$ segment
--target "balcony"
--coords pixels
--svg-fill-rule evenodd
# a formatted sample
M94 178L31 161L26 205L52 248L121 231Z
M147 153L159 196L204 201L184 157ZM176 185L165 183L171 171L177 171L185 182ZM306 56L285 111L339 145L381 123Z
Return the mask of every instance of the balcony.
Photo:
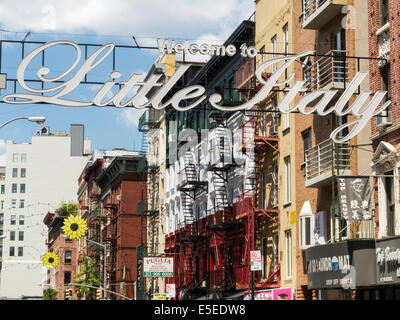
M187 164L185 168L181 170L178 174L178 177L177 190L182 191L194 191L197 189L207 186L207 181L200 181L199 176L199 166L197 165L191 164Z
M334 163L334 170L335 174L339 168L340 175L351 175L350 164L350 157L351 151L348 144L341 144L337 145L337 152L334 162L332 162L333 152L333 142L329 139L307 150L305 155L306 157L305 165L306 175L306 179L305 186L308 188L319 188L330 184L332 176L332 163Z
M311 65L304 69L305 78L306 82L305 86L307 90L311 91L320 90L329 90L333 89L342 90L344 89L349 77L348 63L348 59L346 57L346 51L340 50L331 50L325 55L321 57Z
M329 21L342 12L342 8L348 4L348 0L303 0L303 23L302 25L303 29L319 30L326 25Z

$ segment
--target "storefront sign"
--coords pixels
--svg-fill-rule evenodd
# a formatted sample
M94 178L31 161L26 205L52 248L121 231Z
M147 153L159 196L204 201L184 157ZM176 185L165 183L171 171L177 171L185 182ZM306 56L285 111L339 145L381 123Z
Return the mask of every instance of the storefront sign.
M294 300L294 289L290 288L277 288L279 289L263 290L255 291L254 294L254 300ZM249 292L245 292L244 296L244 300L251 300L251 293Z
M143 276L146 277L173 277L173 258L165 257L144 257L143 260Z
M252 251L250 252L251 264L251 271L261 271L262 269L262 264L261 251L259 250L255 250L257 251Z
M339 288L354 288L357 286L366 285L366 286L374 284L376 281L375 268L372 262L375 258L375 242L372 240L354 240L331 244L311 247L306 250L306 258L308 281L308 289Z
M370 206L371 192L369 178L368 176L337 176L338 191L341 214L343 219L350 220L356 220L363 221L372 219L371 207Z
M167 300L167 297L165 293L154 293L153 295L153 299L151 300Z
M400 283L400 237L395 238L376 240L376 252L377 274L377 283L381 284Z
M304 95L306 81L298 81L291 87L286 87L294 79L294 73L290 74L284 81L280 80L288 68L302 57L311 55L315 51L309 51L294 55L269 60L261 64L255 71L255 76L261 86L259 91L252 98L240 105L232 107L220 104L223 99L221 94L213 93L208 98L205 94L206 90L203 86L195 85L184 88L177 92L166 102L162 103L163 99L188 69L190 64L180 65L166 83L158 82L163 75L154 73L145 81L141 81L141 75L135 73L126 81L117 82L122 73L114 69L110 74L110 78L97 92L91 101L82 101L69 99L65 97L76 89L88 73L105 60L114 49L115 45L111 43L104 45L92 53L74 73L73 70L77 67L81 57L81 48L75 42L62 40L47 43L31 51L21 62L17 71L17 79L20 87L30 93L14 93L5 95L2 101L12 104L27 104L44 103L68 107L103 106L113 105L118 108L133 107L139 109L151 107L158 110L171 106L178 111L185 111L197 107L203 102L208 99L209 104L215 109L223 111L236 111L250 109L265 99L275 87L284 87L287 92L277 107L282 114L297 111L303 114L315 113L323 116L334 112L338 116L351 115L355 118L337 128L329 135L335 143L342 143L356 136L369 122L372 117L380 114L390 106L391 102L387 101L380 106L387 93L379 91L370 100L370 92L360 92L354 103L348 105L349 101L357 91L360 84L367 77L367 72L359 72L333 106L329 106L334 97L338 95L338 90L317 90ZM30 87L25 81L25 72L27 68L32 68L31 63L35 58L49 48L60 45L66 45L74 48L76 53L75 60L69 68L54 77L46 77L50 72L50 68L42 65L35 74L42 83L47 83L46 88ZM282 64L268 79L264 79L262 75L266 68L277 64ZM154 88L159 88L149 101L143 104L143 98ZM300 92L304 94L298 103L291 107L291 103ZM117 83L121 86L120 90L115 94L111 91ZM184 107L180 106L180 101L190 100ZM127 98L136 87L137 91L133 97ZM318 101L314 106L308 107L313 101ZM50 83L55 86L49 87Z

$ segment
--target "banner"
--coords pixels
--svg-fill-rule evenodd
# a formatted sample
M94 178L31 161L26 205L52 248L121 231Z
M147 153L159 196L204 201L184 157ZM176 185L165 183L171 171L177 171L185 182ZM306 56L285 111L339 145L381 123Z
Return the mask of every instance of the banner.
M370 202L371 196L371 192L369 178L368 176L339 176L337 179L338 188L339 202L341 213L342 218L348 220L353 220L364 221L372 219L371 207Z

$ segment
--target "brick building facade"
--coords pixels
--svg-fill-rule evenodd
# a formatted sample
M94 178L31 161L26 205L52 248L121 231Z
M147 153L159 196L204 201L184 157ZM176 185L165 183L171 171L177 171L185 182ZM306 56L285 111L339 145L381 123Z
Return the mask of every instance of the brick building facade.
M368 0L368 6L369 48L371 57L377 57L381 59L370 61L370 83L372 92L388 91L387 100L391 100L391 107L379 117L375 118L371 125L375 165L373 169L377 176L374 180L374 195L376 226L376 234L377 238L400 235L400 226L396 218L400 209L398 204L399 194L398 150L400 139L400 110L399 105L400 85L397 78L400 73L399 55L400 45L399 33L400 25L398 17L400 10L400 5L399 1L377 0Z
M130 298L135 298L134 288L137 278L137 248L144 243L146 243L146 217L137 215L138 203L146 197L147 183L147 179L146 174L140 174L136 171L140 156L119 156L114 158L107 168L103 170L96 180L97 184L101 190L101 204L102 216L105 218L101 226L101 242L107 244L107 258L106 262L107 276L107 289ZM110 293L111 299L121 299L121 297ZM103 273L103 266L100 271Z
M48 239L46 243L49 251L55 252L60 257L59 265L55 268L49 268L47 271L47 284L51 287L57 289L57 300L61 300L65 299L65 290L73 288L68 286L68 284L74 282L74 278L76 274L76 268L78 257L78 240L71 240L63 235L61 228L63 225L64 217L57 216L53 213L48 212L43 221L48 228ZM72 301L77 299L76 294L73 289Z

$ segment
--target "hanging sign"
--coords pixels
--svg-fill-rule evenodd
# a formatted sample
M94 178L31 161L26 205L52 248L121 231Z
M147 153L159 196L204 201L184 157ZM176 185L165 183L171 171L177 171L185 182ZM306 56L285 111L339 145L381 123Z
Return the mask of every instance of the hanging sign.
M144 257L143 260L143 276L146 277L173 277L173 258L165 257Z
M262 264L261 251L259 250L255 250L257 251L252 251L250 252L251 262L251 271L261 271L262 269Z
M210 106L218 110L231 112L236 111L250 109L265 99L275 87L284 88L287 92L277 107L281 113L288 113L297 111L303 114L315 113L322 116L334 113L338 116L352 115L351 120L337 127L330 136L335 143L342 143L356 136L369 122L371 118L380 114L391 105L390 101L383 102L387 92L378 91L370 100L370 92L363 92L357 93L360 85L367 75L366 71L357 73L352 81L341 94L335 105L331 105L331 101L338 96L338 90L318 90L305 94L306 80L294 82L293 88L289 86L294 77L294 73L290 74L285 80L281 80L287 69L302 57L311 55L315 51L309 51L298 54L272 59L261 64L255 71L255 76L261 87L254 96L239 106L225 106L220 103L224 100L220 93L214 93L209 96L205 94L207 89L202 86L195 85L184 88L175 93L169 100L163 103L163 99L190 67L190 64L180 65L166 83L159 81L163 74L153 74L143 82L141 74L134 74L126 81L117 82L121 76L121 72L114 70L110 73L110 78L97 92L91 101L73 100L65 97L78 87L88 73L105 60L114 50L115 45L111 43L105 44L95 51L78 67L81 56L81 49L78 44L71 41L54 41L45 44L31 51L21 62L17 71L17 78L19 85L28 93L14 93L5 95L2 101L12 104L30 104L43 103L69 107L82 107L93 106L102 107L112 105L118 108L134 107L138 109L151 108L159 110L171 106L178 111L186 111L197 107L207 99ZM75 59L71 66L56 76L48 77L51 68L41 65L35 74L41 82L46 84L45 88L29 87L25 80L25 71L29 68L33 68L31 62L46 49L60 45L69 46L75 49ZM264 79L262 75L266 68L279 64L280 66L268 79ZM159 88L149 101L143 103L143 99L153 88ZM292 101L300 92L303 97L291 108ZM115 94L111 91L118 83L121 89ZM241 46L240 50L250 57L249 50ZM359 95L351 105L349 102L355 93ZM126 98L136 88L136 94L132 97ZM224 49L227 54L231 52L229 47ZM188 100L183 108L180 102ZM181 43L180 50L185 50L185 46ZM169 46L165 43L164 47L168 50Z
M348 220L356 220L360 221L371 220L372 218L371 208L370 204L371 194L369 178L368 176L339 176L337 178L339 202L342 218Z

